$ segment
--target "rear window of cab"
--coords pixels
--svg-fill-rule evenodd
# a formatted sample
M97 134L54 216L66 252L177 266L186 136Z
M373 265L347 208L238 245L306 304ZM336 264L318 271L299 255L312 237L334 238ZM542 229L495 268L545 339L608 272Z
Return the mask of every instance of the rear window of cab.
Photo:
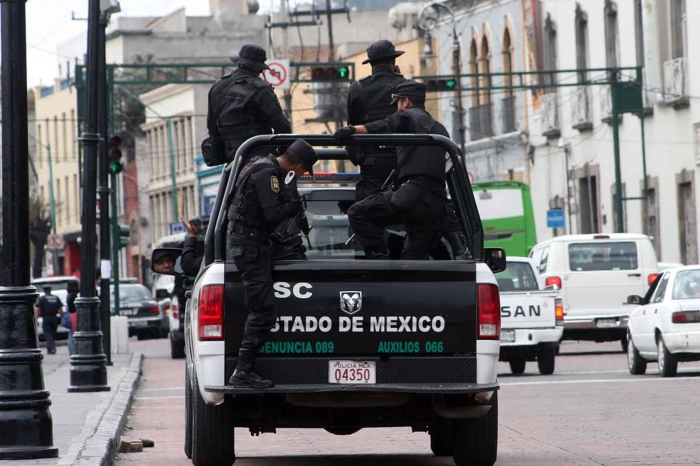
M626 241L622 242L601 242L568 244L569 262L570 270L579 272L596 271L636 270L638 267L638 254L636 242Z

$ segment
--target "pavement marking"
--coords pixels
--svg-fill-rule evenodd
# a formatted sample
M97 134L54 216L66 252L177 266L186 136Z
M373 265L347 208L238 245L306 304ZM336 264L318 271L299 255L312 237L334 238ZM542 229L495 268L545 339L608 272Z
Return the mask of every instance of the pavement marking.
M613 379L589 379L579 380L557 381L541 381L525 382L501 383L501 387L507 386L526 385L538 385L561 384L575 384L598 383L629 383L644 382L683 381L692 380L697 382L700 378L696 377L686 377L660 378L641 377L637 378Z
M136 397L133 399L138 400L144 400L165 399L183 399L186 397L183 395L179 395L177 396L161 396L141 397Z
M146 392L165 391L172 391L183 390L185 389L184 385L183 387L159 388L145 389L140 389L139 392Z

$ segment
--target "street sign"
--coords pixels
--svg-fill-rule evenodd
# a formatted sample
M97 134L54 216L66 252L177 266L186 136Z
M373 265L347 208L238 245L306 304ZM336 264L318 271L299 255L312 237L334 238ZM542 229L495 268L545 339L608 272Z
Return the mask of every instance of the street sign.
M170 223L169 224L169 229L170 235L174 235L179 233L183 233L187 232L183 224L178 222L172 222Z
M563 228L565 225L565 217L563 209L553 209L547 211L547 228Z
M216 195L205 195L204 198L204 214L207 215L211 215L216 198Z
M65 244L64 245L64 240L62 235L55 234L51 234L48 238L47 245L50 250L60 250L64 248Z
M270 69L264 71L263 76L264 80L276 89L284 90L288 90L291 88L290 69L290 60L276 60L266 62L266 63Z

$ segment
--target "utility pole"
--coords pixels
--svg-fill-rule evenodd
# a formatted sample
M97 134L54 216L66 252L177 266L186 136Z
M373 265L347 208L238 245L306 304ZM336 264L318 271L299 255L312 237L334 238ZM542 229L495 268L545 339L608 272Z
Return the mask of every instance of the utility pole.
M78 319L77 330L74 335L76 353L71 356L69 392L81 392L110 391L107 381L106 357L103 351L99 314L100 299L96 297L95 279L96 223L97 161L100 136L97 132L99 101L99 58L100 0L90 0L88 20L88 43L86 116L83 134L81 138L84 149L82 208L81 222L82 226L80 295L75 301ZM109 295L102 298L109 299Z
M615 222L615 230L618 234L624 232L623 197L622 189L620 151L619 136L619 113L618 90L618 82L619 76L617 71L611 71L611 78L612 122L615 171L615 189L616 193L615 198L616 217Z
M53 424L49 408L51 404L49 392L45 390L42 366L43 355L38 343L34 309L38 295L36 288L31 285L29 226L29 168L27 94L26 25L25 1L1 1L0 52L3 72L2 77L2 231L3 237L2 260L0 264L0 373L0 460L58 458L58 449L53 446Z

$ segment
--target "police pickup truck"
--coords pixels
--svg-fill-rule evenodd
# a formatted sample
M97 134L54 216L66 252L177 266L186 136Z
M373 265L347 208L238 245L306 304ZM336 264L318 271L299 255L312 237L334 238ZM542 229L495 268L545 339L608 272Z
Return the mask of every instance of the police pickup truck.
M501 318L501 337L500 360L509 362L512 374L523 374L527 361L537 361L540 374L549 375L554 372L556 352L563 333L564 312L559 292L553 289L541 290L538 281L533 260L525 257L508 257L506 270L496 274L500 292Z
M499 249L484 249L480 218L458 147L446 137L422 135L356 135L354 145L437 145L447 150L447 185L475 261L428 261L366 260L360 244L352 238L346 213L354 201L354 180L339 175L329 176L326 182L298 183L311 229L307 242L307 260L274 262L274 289L279 311L278 320L256 360L256 372L275 381L275 387L261 390L226 385L234 369L246 317L241 276L226 251L227 211L244 154L261 145L289 146L300 137L315 146L337 146L333 136L311 135L279 135L253 137L240 147L233 161L224 168L205 243L205 258L185 309L186 373L186 428L185 451L195 466L228 466L235 462L234 427L248 428L251 434L274 433L280 428L322 428L335 435L350 435L363 428L404 426L429 434L431 450L438 456L452 456L458 465L493 465L497 457L498 403L497 369L500 341L500 310L498 289L493 272L505 269L505 253ZM348 160L344 149L316 149L321 160ZM395 226L388 241L389 248L397 254L403 242L402 226Z

